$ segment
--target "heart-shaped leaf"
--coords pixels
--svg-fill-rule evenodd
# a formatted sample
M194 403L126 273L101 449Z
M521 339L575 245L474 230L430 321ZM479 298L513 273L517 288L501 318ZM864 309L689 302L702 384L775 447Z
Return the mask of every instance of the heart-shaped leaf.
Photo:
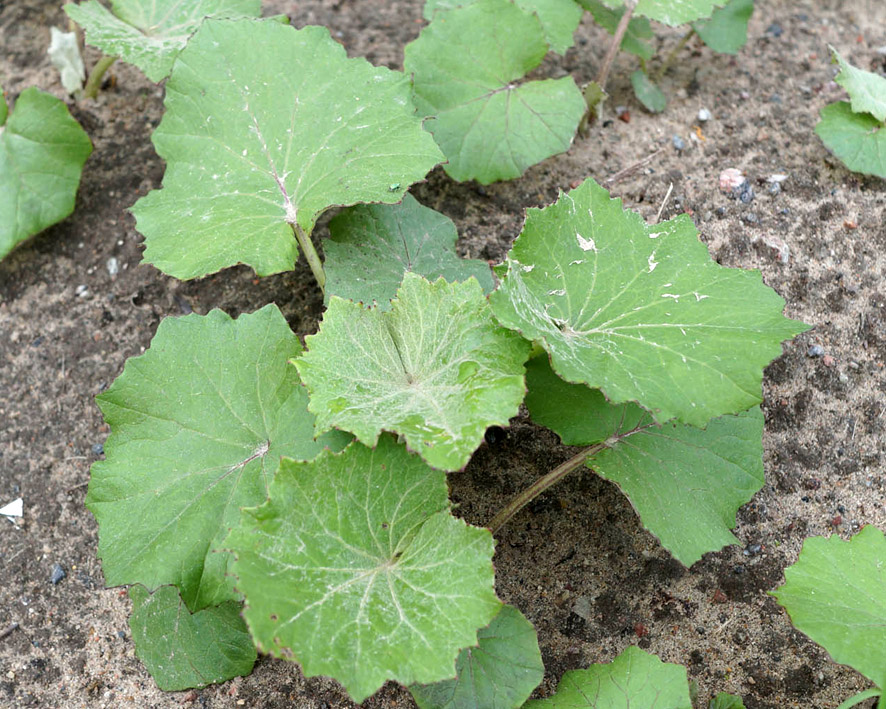
M601 389L611 403L635 401L652 412L659 423L674 418L699 427L715 416L743 411L761 401L762 368L782 352L779 344L807 327L780 314L785 301L762 283L759 272L725 268L712 261L689 218L684 216L656 225L646 225L638 214L622 210L621 200L610 198L606 190L590 179L546 209L529 209L524 227L501 269L504 276L501 286L489 297L498 320L531 340L539 340L551 356L554 369L562 378Z
M10 252L18 243L60 221L72 213L83 166L92 151L92 144L80 125L73 119L64 103L57 98L32 87L23 91L17 100L11 115L0 90L0 259Z
M859 69L846 62L836 49L830 47L834 60L840 67L840 71L834 80L845 88L850 97L852 111L856 113L868 113L874 116L880 122L886 122L886 78L871 72Z
M430 135L424 131L411 103L408 79L400 73L373 66L363 59L350 59L325 28L308 26L300 30L275 22L244 20L206 20L180 54L166 88L166 114L152 137L157 151L168 162L162 189L152 191L132 208L140 230L146 237L145 260L177 278L194 278L242 262L264 275L292 269L298 254L293 228L310 233L318 216L329 207L364 202L399 202L410 184L421 178L443 158Z
M581 19L582 11L574 0L514 0L517 6L523 9L527 13L536 15L541 23L545 38L552 50L562 55L574 44L573 35ZM429 20L433 19L434 13L441 10L447 10L473 4L479 0L426 0L424 8L424 17Z
M456 677L429 685L413 685L409 688L420 709L515 709L523 704L544 677L544 668L534 627L517 609L505 604L490 624L478 633L478 647L463 648L456 662Z
M241 602L230 601L191 614L174 586L162 586L151 595L141 584L131 587L129 594L133 602L133 611L129 622L137 656L146 666L160 689L167 691L176 691L221 682L237 676L247 675L251 672L257 656L256 650L241 614Z
M287 359L300 354L302 347L276 306L271 305L235 320L220 311L163 320L146 354L128 360L122 375L96 400L113 431L105 446L106 460L94 463L86 503L99 522L99 551L107 584L141 583L151 589L163 584L177 584L187 605L194 611L238 597L226 572L231 556L215 552L228 530L238 522L240 506L259 504L266 499L269 482L281 456L311 459L327 444L340 448L345 444L338 434L314 440L314 417L306 411L307 397Z
M410 447L434 467L450 471L462 469L481 442L487 426L504 425L516 414L525 392L522 366L528 354L528 342L496 324L484 294L475 279L451 285L442 279L432 283L408 271L388 313L366 307L332 296L318 334L306 337L307 353L293 361L310 393L309 410L317 415L317 431L327 431L334 427L351 432L366 445L374 446L382 430L401 433Z
M559 683L556 694L548 699L529 701L523 709L632 709L636 707L643 709L692 709L690 698L686 669L679 665L662 662L658 657L646 653L635 647L629 647L609 664L594 664L587 669L566 672Z
M648 19L643 17L632 17L625 32L620 48L647 61L654 56L655 51L650 42L654 37L654 33ZM591 13L595 22L606 30L610 35L614 35L624 12L624 8L613 9L607 6L600 0L578 0L579 4Z
M646 528L684 565L691 567L703 554L739 542L731 533L738 508L749 501L764 483L762 440L763 417L758 407L736 416L724 416L710 421L704 429L672 423L656 426L651 416L635 404L610 405L599 391L580 384L568 384L554 374L546 357L536 357L527 364L527 405L534 420L558 433L565 444L587 446L606 443L589 454L586 464L602 477L616 483L630 500Z
M875 176L886 179L886 123L879 121L870 113L855 113L848 102L840 101L828 105L821 109L819 121L814 130L826 147L852 171Z
M260 650L298 661L307 677L325 673L341 682L355 701L360 702L390 679L406 684L435 682L452 675L458 650L477 643L477 629L488 624L501 607L493 589L493 540L488 530L472 527L450 515L445 473L433 470L386 435L373 450L355 442L340 454L324 453L308 464L283 459L271 487L269 501L260 507L244 510L240 527L233 530L225 545L234 552L237 586L246 596L245 618Z
M413 79L416 105L420 114L433 117L426 124L449 161L444 167L448 175L459 181L474 179L483 184L519 177L529 166L568 149L586 106L580 91L571 77L520 83L521 78L540 64L547 52L547 45L537 17L526 13L508 0L480 0L471 5L436 14L433 20L405 50L405 70Z
M151 81L158 82L168 76L176 57L205 17L257 17L261 10L261 0L131 0L111 0L111 10L107 9L96 0L90 0L81 4L68 3L63 6L69 17L84 29L88 43L100 49L109 56L118 57L142 70Z
M754 0L731 0L727 5L714 11L710 19L697 22L692 26L706 45L716 52L728 54L736 54L746 44L748 23L754 9Z
M847 542L838 536L809 538L805 540L797 562L785 570L785 584L772 593L788 612L795 627L824 648L836 662L851 666L881 688L886 688L886 541L883 531L869 524Z
M432 281L441 277L451 282L476 278L487 294L494 288L490 267L485 261L458 258L455 252L457 233L454 223L442 214L423 206L407 193L402 203L394 205L359 205L343 211L329 222L330 239L324 244L326 281L325 294L328 300L332 295L388 310L406 272L414 272Z

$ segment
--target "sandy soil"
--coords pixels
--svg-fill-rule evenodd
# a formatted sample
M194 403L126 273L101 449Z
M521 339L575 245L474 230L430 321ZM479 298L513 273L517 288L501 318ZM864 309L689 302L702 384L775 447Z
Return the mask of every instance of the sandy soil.
M866 683L796 631L767 592L778 585L806 535L851 534L866 522L886 527L883 451L886 397L886 182L851 175L830 156L812 132L820 107L841 96L828 61L828 42L859 67L883 71L886 63L886 4L872 0L773 2L759 4L751 23L749 44L738 57L718 56L692 45L663 83L672 100L664 115L646 115L629 93L630 57L619 57L612 73L610 109L621 104L631 111L629 124L609 115L567 153L534 167L520 180L488 187L453 183L439 171L414 191L419 199L457 221L463 255L499 260L519 232L525 208L553 202L559 190L592 174L599 181L663 147L650 165L611 187L631 207L653 220L671 184L664 217L689 211L715 259L726 266L762 269L764 280L787 299L786 313L815 325L768 368L764 385L766 487L739 513L736 533L744 545L708 555L688 571L672 560L643 528L619 490L589 473L572 477L534 503L500 533L496 559L499 596L520 608L537 627L547 674L535 697L550 694L564 671L609 660L631 643L687 666L704 699L723 690L741 694L750 709L834 706ZM89 468L108 432L92 399L120 373L126 358L144 351L161 318L218 307L236 315L275 301L300 335L314 331L323 305L307 269L258 281L245 267L181 284L140 263L141 239L126 208L161 181L163 166L151 147L150 133L162 113L162 90L125 65L112 70L116 82L95 101L71 106L95 143L73 216L18 248L0 266L0 504L22 495L26 514L17 525L0 519L0 630L15 621L20 627L0 641L0 705L12 707L352 707L334 681L303 678L295 665L262 658L252 676L190 693L162 694L134 656L127 623L130 605L122 589L104 589L93 518L83 506ZM514 493L572 454L553 435L518 416L502 441L481 447L465 472L451 476L452 497L467 520L482 525ZM266 1L266 13L287 12L295 25L326 24L351 54L399 68L404 47L422 28L420 0ZM63 96L45 53L51 26L65 23L57 0L0 0L0 81L12 97L31 84ZM607 37L586 19L568 56L545 61L545 76L573 75L581 83L597 75ZM717 190L718 174L729 166L746 171L758 195L749 205L731 199ZM365 707L413 707L408 693L391 684L365 703ZM790 176L773 195L764 180L775 172ZM714 116L695 133L696 115L703 106ZM677 35L661 28L658 37L666 52ZM56 562L67 572L56 586L49 581ZM106 264L116 258L121 270L111 277ZM807 355L813 344L822 346L824 357ZM674 150L674 135L685 140L686 150Z

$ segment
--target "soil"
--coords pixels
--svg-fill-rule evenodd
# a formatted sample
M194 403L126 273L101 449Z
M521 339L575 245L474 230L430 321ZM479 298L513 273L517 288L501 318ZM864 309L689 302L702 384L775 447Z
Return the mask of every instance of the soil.
M547 160L516 181L484 187L451 182L439 169L413 191L421 201L456 220L462 255L499 261L521 228L524 208L551 204L559 192L590 175L600 181L660 150L647 165L609 186L645 219L691 213L713 257L725 266L761 269L764 280L787 300L786 313L815 327L784 347L784 354L767 369L764 385L766 487L737 514L738 545L707 555L688 571L672 559L643 527L619 489L587 472L576 474L534 502L499 533L496 561L499 597L521 609L537 628L547 674L535 697L550 695L564 671L610 660L631 644L687 666L702 701L723 690L742 695L748 708L833 707L867 683L798 632L770 595L807 536L835 533L847 538L866 523L886 528L883 448L886 423L886 182L849 173L829 154L812 132L819 108L841 96L828 55L829 43L862 69L886 70L886 4L872 0L773 1L759 4L750 24L749 43L736 58L690 44L662 83L671 103L662 115L645 114L630 91L631 57L619 56L613 69L607 113L567 154ZM275 301L299 335L315 331L323 305L307 267L260 281L245 267L184 284L140 264L141 239L126 208L161 181L164 167L152 148L149 135L161 116L163 91L131 67L119 64L98 100L70 104L96 146L86 166L74 215L16 249L0 266L0 505L23 496L24 518L13 523L0 518L0 629L19 623L0 643L0 705L12 707L353 707L335 681L303 678L296 665L262 657L251 676L192 692L162 693L135 657L127 623L131 605L123 589L105 589L96 550L97 525L83 504L89 472L109 431L92 399L120 374L126 358L143 352L163 317L220 308L235 316ZM481 447L466 470L449 477L458 515L484 525L510 496L573 454L551 434L520 415L503 435ZM265 14L288 13L294 25L326 24L351 54L399 69L404 47L422 28L420 0L265 1ZM58 0L0 0L0 80L11 98L31 84L65 97L46 55L50 26L67 24ZM566 57L549 56L540 73L554 77L571 73L580 84L597 76L608 37L585 18ZM757 195L749 204L719 192L718 175L729 166L745 172ZM414 706L407 692L390 683L363 706L393 708ZM665 55L679 38L679 31L656 28ZM788 175L776 195L765 180L774 173ZM57 584L49 582L54 563L67 573ZM696 121L701 107L714 114L706 124ZM615 117L619 104L629 110L629 123ZM820 344L823 356L809 356L810 346ZM121 270L109 275L111 257ZM315 232L322 243L325 220Z

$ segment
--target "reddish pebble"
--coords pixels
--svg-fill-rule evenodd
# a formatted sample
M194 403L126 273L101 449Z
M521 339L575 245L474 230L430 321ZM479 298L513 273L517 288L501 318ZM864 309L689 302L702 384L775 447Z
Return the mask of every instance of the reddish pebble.
M835 360L833 356L829 355L825 355L822 359L823 362L825 366L829 367L833 367L835 364Z
M649 632L645 625L637 621L634 626L634 631L637 637L640 638L647 636Z
M726 595L718 588L714 593L711 600L715 603L724 603L728 600Z
M625 123L630 123L631 118L630 111L624 110L617 115L618 119Z
M843 225L845 229L850 230L855 230L858 226L856 222L852 220L844 220Z
M835 527L840 526L842 523L842 516L838 514L834 516L831 520L831 525Z

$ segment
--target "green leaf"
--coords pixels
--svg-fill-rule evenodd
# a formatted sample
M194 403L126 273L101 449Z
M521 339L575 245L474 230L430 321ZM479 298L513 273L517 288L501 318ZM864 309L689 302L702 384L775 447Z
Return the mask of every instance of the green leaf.
M474 179L483 184L518 177L530 166L568 149L586 105L572 77L518 83L526 74L540 65L548 49L538 18L524 12L507 0L481 0L471 5L439 14L405 50L405 69L413 78L416 105L421 115L433 117L426 123L449 161L444 167L448 175L459 181Z
M663 111L666 107L667 103L667 98L658 86L654 84L645 72L641 69L634 71L631 75L631 81L635 95L642 105L648 110L655 113Z
M332 205L400 201L409 185L422 178L442 157L431 136L424 132L410 102L409 81L401 73L375 67L363 59L350 59L325 28L309 27L299 30L276 22L206 20L181 53L166 87L166 112L153 138L158 153L168 162L162 190L154 190L133 207L140 231L146 236L145 260L177 278L194 278L242 262L264 275L292 269L297 257L294 224L309 234L318 216Z
M420 709L515 709L523 704L545 675L535 630L530 622L513 606L505 604L489 625L478 633L479 646L462 649L456 662L456 677L429 685L411 685L409 689Z
M754 0L731 0L726 6L715 10L710 19L694 23L693 27L704 43L715 52L727 54L736 54L746 44L748 23L754 9Z
M226 574L230 556L214 552L231 527L237 523L240 506L258 504L266 499L268 484L281 456L311 459L327 444L340 448L344 442L337 436L314 440L313 417L306 410L307 396L287 358L299 355L302 347L276 306L272 305L234 320L221 311L162 320L148 352L128 360L122 375L96 400L113 432L105 446L106 460L94 463L86 503L100 524L99 554L108 586L139 582L151 589L163 584L176 584L192 611L239 598Z
M637 56L647 62L655 53L654 47L650 44L650 40L654 39L654 33L648 19L641 17L631 17L621 44L621 49ZM624 12L624 8L613 9L608 7L600 0L578 0L579 4L591 13L595 22L606 30L610 35L614 35Z
M73 212L83 166L92 151L92 144L80 125L71 116L65 104L55 97L31 87L21 93L10 116L5 101L1 101L0 119L0 259L19 243L65 218Z
M866 526L849 541L843 541L838 535L805 539L797 562L785 570L785 583L772 593L788 612L795 627L824 648L836 662L851 666L881 688L886 687L886 545L884 533L874 526Z
M617 484L630 500L646 528L684 565L691 566L704 554L738 542L730 531L735 525L735 514L764 484L762 440L763 417L758 407L736 416L724 416L710 421L705 429L671 423L656 426L650 415L634 404L609 405L599 390L565 382L554 374L546 357L538 357L527 363L527 405L534 421L555 431L567 445L589 446L606 442L605 446L591 453L586 464L602 477Z
M708 709L746 709L741 698L737 696L725 693L720 693L710 701Z
M158 82L168 76L176 57L205 17L257 17L261 10L261 0L135 0L111 0L112 12L95 0L79 4L69 3L64 5L65 12L85 30L87 42L110 56L116 56L140 68L151 81Z
M562 55L574 44L573 35L581 20L582 10L574 0L514 0L515 4L527 13L536 15L541 23L546 40L552 50ZM436 12L474 4L479 0L426 0L423 13L426 19L432 20Z
M859 69L846 62L834 47L829 47L833 55L833 61L839 64L840 70L834 81L845 88L850 97L852 111L856 113L869 113L882 123L886 120L886 78L873 73Z
M0 127L3 127L5 125L8 115L8 105L6 101L5 93L0 86Z
M432 283L408 271L389 312L381 312L332 296L318 334L306 337L307 353L293 361L310 393L309 411L317 415L317 431L327 431L334 427L351 432L364 444L374 446L383 430L402 434L410 448L435 467L450 471L462 469L481 442L487 426L504 425L516 414L524 395L523 366L530 346L524 340L496 324L480 286L474 279L452 285L441 279Z
M490 269L486 261L458 258L455 251L457 231L452 221L443 215L422 205L407 193L401 204L356 206L344 211L329 222L331 240L325 241L326 302L333 295L375 306L382 310L388 310L405 273L412 272L433 280L441 277L451 282L476 278L487 294L494 286Z
M340 454L324 453L308 464L283 459L270 489L270 500L261 507L244 510L240 527L233 530L226 543L237 557L232 569L247 600L245 618L260 650L300 662L306 677L325 673L341 682L355 701L359 703L390 678L404 684L433 682L451 676L458 650L477 643L477 629L488 624L502 606L493 592L493 540L489 530L472 527L450 515L445 474L433 470L385 435L374 450L355 442Z
M600 388L612 403L636 401L662 422L675 418L699 427L715 416L742 411L759 402L763 367L782 352L780 342L808 328L781 315L785 301L762 283L759 272L724 268L713 262L687 216L647 226L638 214L623 210L620 199L611 199L605 189L590 179L546 209L528 209L526 223L501 269L505 274L501 285L489 298L499 322L540 343L551 354L554 370L566 380Z
M204 686L251 673L257 654L245 623L241 617L241 603L231 601L191 614L174 586L162 586L151 595L143 585L135 585L128 591L133 603L133 611L129 622L137 656L146 666L160 689L168 692Z
M680 665L664 663L658 658L635 647L628 647L612 663L591 665L588 669L565 672L559 684L556 694L546 699L529 701L523 709L634 709L691 709L686 669Z
M633 13L670 26L677 26L710 17L715 9L726 4L727 0L639 0ZM624 7L624 0L601 0L610 8Z
M886 179L886 123L880 122L870 114L853 112L849 102L840 101L826 106L820 110L820 120L814 130L826 147L852 171L875 176Z

